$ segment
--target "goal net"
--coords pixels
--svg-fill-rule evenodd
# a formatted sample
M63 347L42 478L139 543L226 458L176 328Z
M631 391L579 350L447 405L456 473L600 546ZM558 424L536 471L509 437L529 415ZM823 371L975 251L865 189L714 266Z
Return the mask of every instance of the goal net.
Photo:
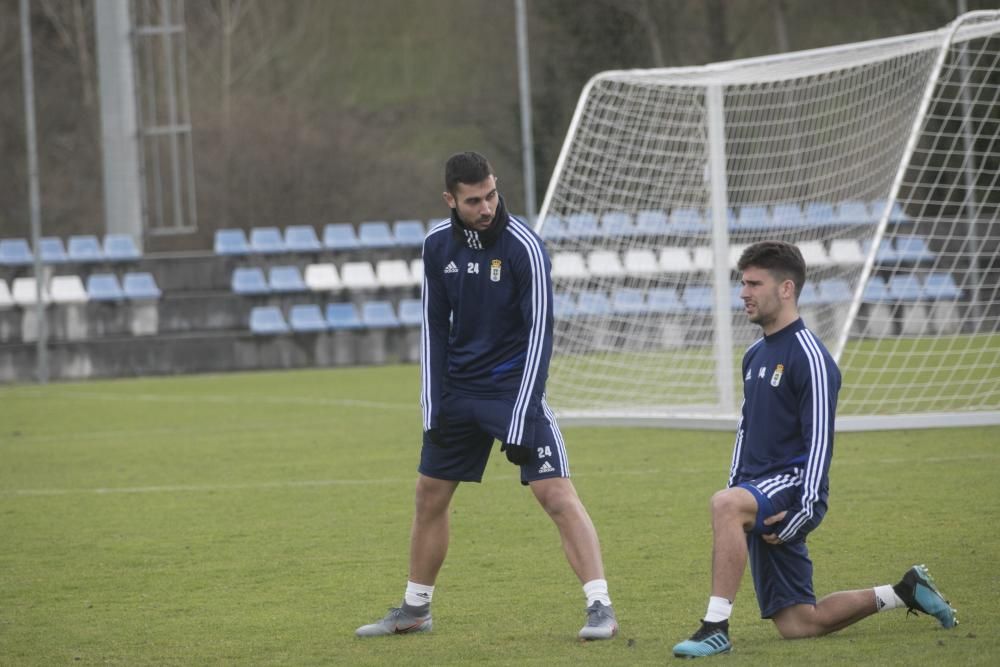
M781 239L797 243L808 264L807 282L799 303L803 318L836 357L845 377L838 410L840 429L1000 422L1000 12L971 12L938 31L824 49L689 68L605 72L593 78L584 88L540 212L538 225L553 260L556 335L547 393L560 418L592 423L623 422L730 428L742 401L739 367L745 348L761 334L743 315L735 262L744 247L762 239Z

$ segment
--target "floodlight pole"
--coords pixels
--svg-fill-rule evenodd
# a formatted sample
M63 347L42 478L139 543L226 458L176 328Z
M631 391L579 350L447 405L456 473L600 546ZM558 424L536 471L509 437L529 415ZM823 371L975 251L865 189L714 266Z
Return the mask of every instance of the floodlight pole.
M20 0L20 20L24 87L25 125L29 189L29 210L34 262L34 271L36 287L36 316L37 320L36 363L36 375L39 382L44 383L48 382L49 372L47 352L47 330L45 292L45 279L40 250L40 238L41 234L39 180L34 99L34 85L29 0Z
M528 36L527 32L525 0L515 0L518 63L519 97L522 144L522 159L525 196L525 213L529 225L533 227L537 214L535 188L535 172L531 108L530 73L528 55Z

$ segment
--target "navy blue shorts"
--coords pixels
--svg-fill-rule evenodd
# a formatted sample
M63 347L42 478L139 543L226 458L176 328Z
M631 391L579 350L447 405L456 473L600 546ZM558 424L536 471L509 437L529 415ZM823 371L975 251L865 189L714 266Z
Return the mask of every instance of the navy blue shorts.
M818 526L826 512L826 504L820 500L814 507L814 517L800 529L792 541L778 545L770 545L760 535L774 532L774 528L763 526L763 519L786 510L791 516L799 507L802 490L801 469L793 469L782 473L737 484L752 493L757 501L758 509L755 526L747 535L750 567L762 619L771 618L784 608L798 604L816 604L813 588L813 567L806 544L806 535Z
M441 398L440 420L443 424L442 435L445 446L434 445L424 433L419 472L429 477L447 480L481 482L495 439L502 442L506 437L516 397L488 398L470 397L444 392ZM563 439L552 412L542 398L542 414L526 420L524 446L530 446L532 457L529 463L520 466L521 483L556 477L569 477L569 466Z

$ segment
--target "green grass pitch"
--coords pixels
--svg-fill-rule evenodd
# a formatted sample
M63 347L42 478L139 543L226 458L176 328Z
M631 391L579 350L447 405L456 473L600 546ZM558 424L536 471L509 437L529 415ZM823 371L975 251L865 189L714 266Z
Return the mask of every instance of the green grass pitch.
M733 436L725 433L630 429L565 428L573 479L600 532L607 574L622 630L614 642L579 643L574 636L585 618L582 592L563 557L556 532L502 455L492 457L483 485L462 485L453 504L451 549L435 590L433 634L360 640L352 632L400 601L406 577L408 540L419 441L418 372L414 365L376 368L109 381L0 388L0 665L116 664L121 665L471 665L653 665L672 661L670 647L694 630L708 600L710 559L709 496L725 483ZM817 640L781 641L770 623L759 619L750 579L745 577L732 623L734 652L712 661L729 665L853 664L996 664L1000 659L1000 530L1000 427L842 434L835 443L830 514L810 539L818 593L894 582L912 564L925 562L959 613L960 627L945 632L929 617L908 617L901 611L877 615L835 635Z

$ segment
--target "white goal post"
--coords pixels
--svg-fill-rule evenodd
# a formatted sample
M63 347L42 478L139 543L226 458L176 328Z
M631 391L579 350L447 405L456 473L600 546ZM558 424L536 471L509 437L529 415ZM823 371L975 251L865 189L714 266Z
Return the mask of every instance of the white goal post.
M829 48L687 68L603 72L590 80L583 90L540 211L538 225L553 261L556 334L547 392L560 420L580 423L733 428L740 405L739 365L744 350L760 333L741 313L735 262L745 245L768 238L796 242L808 264L807 284L799 303L804 319L836 357L845 377L838 408L839 430L1000 423L1000 11L966 13L941 30Z

